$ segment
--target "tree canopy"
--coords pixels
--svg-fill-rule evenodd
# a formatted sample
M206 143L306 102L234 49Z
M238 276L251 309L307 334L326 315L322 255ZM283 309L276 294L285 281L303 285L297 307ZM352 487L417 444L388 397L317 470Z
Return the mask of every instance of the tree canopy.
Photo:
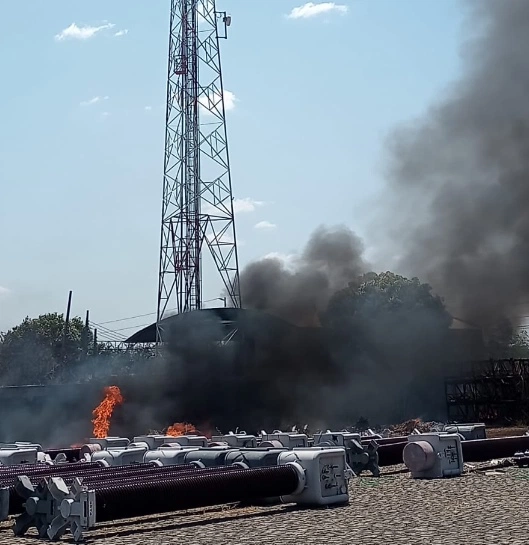
M452 319L441 298L433 294L431 286L420 282L417 278L410 279L388 271L380 274L371 272L361 276L349 283L348 287L339 291L331 298L326 315L327 323L339 328L344 319L348 326L355 325L360 327L367 322L378 322L382 326L389 321L395 325L395 318L404 319L406 326L412 319L415 326L421 329L434 323L436 327L447 329L450 326Z
M388 271L380 274L368 273L355 279L344 289L337 292L331 299L323 321L339 335L336 345L340 347L338 357L348 369L351 383L347 392L355 412L360 414L369 407L377 420L400 419L410 414L419 414L427 408L433 414L440 414L444 408L442 381L443 365L447 354L446 349L452 319L441 298L433 293L431 287L415 278L410 279Z
M404 374L416 375L438 367L447 354L445 347L448 332L452 319L441 297L434 294L431 287L416 278L407 278L388 271L380 274L371 272L352 279L348 286L334 294L321 318L321 323L337 334L336 345L347 357L339 357L348 364L372 369L393 368ZM65 319L62 314L48 313L35 318L26 317L21 324L0 335L0 385L40 384L52 381L87 380L103 374L131 373L140 368L153 356L149 348L140 353L134 348L125 352L101 343L92 354L93 334L85 328L81 317L71 318L65 334ZM489 356L500 357L529 358L529 335L523 330L517 329L507 320L500 320L496 328L487 333L485 346ZM83 361L82 372L76 364Z
M16 326L0 337L0 380L4 385L17 384L40 384L54 379L66 366L79 361L85 352L85 349L91 341L91 332L85 329L82 319L78 317L72 318L66 328L64 315L56 313L48 313L32 319L27 316L20 325Z
M508 318L503 317L492 327L485 332L487 349L489 356L495 358L529 358L529 336L525 330L516 328Z

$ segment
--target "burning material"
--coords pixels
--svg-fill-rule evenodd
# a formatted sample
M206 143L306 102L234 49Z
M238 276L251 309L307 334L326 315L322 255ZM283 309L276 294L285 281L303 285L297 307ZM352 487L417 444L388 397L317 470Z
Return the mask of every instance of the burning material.
M174 423L173 425L168 427L165 434L169 436L175 437L184 436L182 435L197 433L197 430L194 425L187 423Z
M122 404L124 399L118 386L109 386L104 389L105 397L101 403L94 409L93 413L94 419L92 420L93 428L93 436L96 438L104 438L108 436L110 425L110 421L115 407Z

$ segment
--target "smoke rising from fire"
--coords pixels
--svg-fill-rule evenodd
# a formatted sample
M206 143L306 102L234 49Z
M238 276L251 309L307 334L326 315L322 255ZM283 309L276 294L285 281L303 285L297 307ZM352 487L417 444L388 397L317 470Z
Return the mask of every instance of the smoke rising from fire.
M396 269L430 283L445 299L453 314L486 327L503 315L520 313L516 303L529 301L529 217L525 209L529 196L529 111L526 106L529 89L529 31L529 3L525 0L482 0L468 3L473 38L464 45L464 74L445 98L430 108L423 117L394 131L389 138L387 180L382 201L389 208L377 217L376 233L387 242L382 266L393 269L388 257L398 254ZM352 333L351 323L343 323L347 333L339 338L329 329L290 328L258 315L243 315L238 327L244 333L236 343L219 346L226 333L221 319L190 317L169 335L167 360L156 369L145 366L123 392L127 400L116 412L116 433L130 433L131 422L140 434L152 426L188 419L198 425L209 420L226 432L234 425L262 427L292 424L298 416L303 424L316 414L328 425L361 415L389 421L428 414L434 395L432 385L442 391L448 343L433 316L430 322L422 316L373 317ZM318 228L301 254L288 263L276 258L263 259L246 267L240 276L244 307L266 311L295 325L318 326L317 315L324 311L333 293L370 268L364 259L362 242L347 228ZM34 413L60 433L49 401L49 416L36 405L18 420L4 419L5 436L15 440ZM457 374L462 358L459 353L451 359ZM74 407L75 392L60 402ZM71 427L90 424L89 417Z
M242 271L240 282L244 307L267 311L299 326L318 326L318 314L326 309L330 297L349 282L367 270L367 265L363 257L363 243L349 228L341 226L332 228L320 227L313 233L300 255L292 258L289 263L277 257L266 257L250 264Z
M529 92L529 3L525 0L481 0L469 3L472 39L463 46L464 74L445 99L436 104L419 120L397 129L389 140L390 161L388 167L390 199L393 237L387 247L399 253L398 269L427 281L442 295L453 314L485 327L504 315L511 318L520 313L519 301L529 301L529 145L529 111L527 104Z

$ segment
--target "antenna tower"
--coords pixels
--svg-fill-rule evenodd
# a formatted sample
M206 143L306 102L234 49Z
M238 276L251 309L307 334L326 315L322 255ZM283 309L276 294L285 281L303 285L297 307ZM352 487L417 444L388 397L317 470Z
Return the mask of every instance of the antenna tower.
M224 97L219 42L225 37L232 18L224 12L216 12L214 0L171 0L164 171L157 317L157 326L169 310L180 313L202 308L202 249L204 242L208 246L226 291L227 304L237 308L241 307L238 262L226 125ZM160 328L157 327L157 344L160 342Z

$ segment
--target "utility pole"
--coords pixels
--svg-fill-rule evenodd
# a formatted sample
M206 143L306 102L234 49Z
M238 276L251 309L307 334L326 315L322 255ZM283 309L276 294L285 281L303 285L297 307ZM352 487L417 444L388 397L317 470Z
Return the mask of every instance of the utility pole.
M70 289L69 293L67 307L63 333L62 352L62 356L63 362L66 358L67 350L67 345L69 329L69 325L71 309L72 297L73 292Z
M89 335L90 328L89 330L89 310L87 310L86 313L85 322L83 330L82 346L83 352L85 359L88 353Z
M93 356L97 356L98 354L98 333L97 329L94 329L93 346Z

